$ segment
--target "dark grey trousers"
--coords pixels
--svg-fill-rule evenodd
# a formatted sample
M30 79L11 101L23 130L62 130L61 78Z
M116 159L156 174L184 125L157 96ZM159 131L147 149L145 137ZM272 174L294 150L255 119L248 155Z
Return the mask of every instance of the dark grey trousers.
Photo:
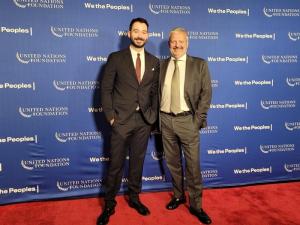
M184 196L184 180L182 160L185 159L185 174L187 185L187 189L189 194L190 206L196 209L202 208L202 179L200 170L199 149L199 134L198 123L194 119L192 114L185 116L174 117L164 113L161 113L161 129L166 162L172 177L174 197L179 198ZM184 158L180 157L183 150Z

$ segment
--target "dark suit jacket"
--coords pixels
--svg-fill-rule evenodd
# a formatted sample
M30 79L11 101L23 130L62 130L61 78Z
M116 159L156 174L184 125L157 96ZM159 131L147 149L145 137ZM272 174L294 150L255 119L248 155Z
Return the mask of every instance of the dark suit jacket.
M101 93L102 107L105 115L108 121L112 120L114 118L116 123L124 124L135 111L138 105L145 119L149 124L153 124L157 120L158 106L158 92L159 61L157 58L145 51L145 71L140 85L136 77L134 65L131 54L130 49L126 47L126 49L116 52L111 53L108 58L104 71L101 84Z
M207 113L210 107L212 95L211 80L209 71L207 63L204 59L199 58L190 56L187 55L186 64L185 80L184 93L184 97L187 104L190 110L195 116L198 121L199 128L203 128L207 126L206 117L207 119ZM171 58L167 58L161 62L160 71L160 83L159 87L160 93L160 98L162 95L162 90L167 70L168 64Z

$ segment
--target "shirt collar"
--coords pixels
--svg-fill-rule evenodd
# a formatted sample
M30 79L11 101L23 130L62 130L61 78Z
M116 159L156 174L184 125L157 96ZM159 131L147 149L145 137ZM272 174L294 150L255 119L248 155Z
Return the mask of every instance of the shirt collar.
M135 51L131 45L130 44L130 48L129 46L132 56L133 54L136 58L138 53L139 53L141 57L146 53L144 53L145 51L143 47L142 50L139 52Z
M188 54L184 54L184 55L177 59L179 61L186 61L187 55ZM171 57L171 60L176 60L174 57Z

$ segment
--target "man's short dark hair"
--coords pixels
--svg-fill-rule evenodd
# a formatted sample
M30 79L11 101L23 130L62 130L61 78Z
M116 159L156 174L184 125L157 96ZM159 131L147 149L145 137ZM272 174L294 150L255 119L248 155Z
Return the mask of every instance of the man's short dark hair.
M138 22L146 24L148 30L149 25L146 19L139 17L137 18L135 18L131 20L129 27L129 31L133 30L132 29L133 24L136 22Z

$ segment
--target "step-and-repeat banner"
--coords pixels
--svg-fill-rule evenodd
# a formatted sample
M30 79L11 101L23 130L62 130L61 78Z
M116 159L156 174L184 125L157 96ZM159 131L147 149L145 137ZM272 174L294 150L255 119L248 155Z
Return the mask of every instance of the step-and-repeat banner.
M110 129L104 118L99 97L101 74L109 53L128 47L127 31L130 20L135 17L145 17L149 22L150 37L145 49L162 59L169 56L167 43L169 30L180 25L188 29L190 42L189 54L203 58L208 61L212 78L213 98L208 118L209 126L200 132L201 146L201 166L205 187L218 187L292 180L299 180L300 176L300 19L300 2L276 0L268 1L178 0L133 0L129 1L113 0L0 0L0 204L25 201L66 197L97 195L103 192L102 185L109 161L108 157ZM153 133L149 142L143 174L143 191L167 189L171 187L170 176L166 167L159 134ZM126 190L127 176L125 171L121 191Z

